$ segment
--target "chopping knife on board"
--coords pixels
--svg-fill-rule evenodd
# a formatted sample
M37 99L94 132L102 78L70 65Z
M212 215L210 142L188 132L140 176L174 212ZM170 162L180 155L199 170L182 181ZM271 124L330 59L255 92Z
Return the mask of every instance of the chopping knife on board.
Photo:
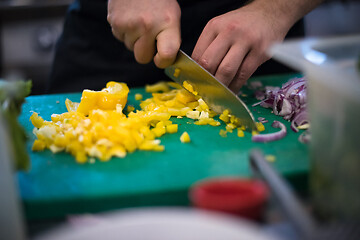
M224 110L228 109L232 115L236 116L246 128L249 131L256 129L254 118L248 108L242 100L230 90L220 82L210 73L197 63L194 60L181 50L179 50L175 62L165 69L165 73L173 80L181 85L186 81L193 86L194 90L202 97L215 113L221 114Z

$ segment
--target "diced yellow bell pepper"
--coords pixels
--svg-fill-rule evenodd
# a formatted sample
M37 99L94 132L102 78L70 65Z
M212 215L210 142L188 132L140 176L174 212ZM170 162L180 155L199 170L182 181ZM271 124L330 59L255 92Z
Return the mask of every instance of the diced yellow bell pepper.
M70 99L66 99L65 102L66 107L68 111L69 112L74 111L75 113L77 109L79 105L80 104L76 102L72 102Z
M37 115L39 114L35 112L34 111L30 117L30 119L32 123L35 126L33 127L40 128L42 127L44 123L44 119L41 117Z
M223 137L227 137L227 131L223 129L221 129L219 133L220 136Z
M135 110L135 108L133 106L129 105L127 107L127 112L131 112Z
M178 68L177 67L174 71L173 75L176 79L180 74L181 70Z
M175 82L170 81L166 83L169 84L167 85L175 89L183 89L183 87L179 84Z
M229 132L232 132L236 127L237 126L232 123L228 123L226 126L226 130Z
M241 128L237 128L237 136L240 137L244 137L245 136L243 130Z
M198 99L200 109L203 111L208 111L209 109L209 107L201 97L200 99Z
M126 105L129 90L124 83L109 82L103 90L99 91L84 90L80 104L71 102L68 98L65 102L68 112L51 115L52 121L44 121L36 112L29 118L35 127L33 132L37 137L32 147L34 151L40 151L47 148L53 152L64 151L68 152L74 156L77 162L82 163L88 162L92 163L96 157L101 161L108 161L112 157L125 157L128 152L139 150L164 151L164 147L157 138L167 133L176 133L179 128L178 124L173 124L169 117L173 116L180 117L185 116L189 118L198 119L194 124L203 125L219 126L220 122L213 118L217 114L199 97L190 84L185 81L184 85L188 91L184 90L180 85L172 82L163 82L147 87L147 91L153 92L152 98L146 99L140 103L141 110L134 111L133 106L128 106L128 112L123 114L123 109ZM243 133L239 126L239 120L230 114L226 109L219 118L227 123L226 130L220 130L220 135L226 136L227 132L237 128L238 134ZM184 131L179 140L184 143L191 141L188 133ZM135 100L142 100L142 94L135 94Z
M268 154L270 155L265 155L265 160L267 160L269 162L275 162L276 158L274 155L272 155Z
M195 91L193 87L189 82L185 81L183 83L183 87L190 92L196 96L197 94L198 96L198 92Z
M265 129L264 125L260 122L256 122L255 124L256 124L257 131L261 132L265 130Z
M170 89L167 83L165 82L159 82L157 83L156 83L152 85L146 85L145 87L145 91L148 92L154 93L155 92L168 92Z
M143 95L139 93L136 93L135 96L135 100L137 100L138 101L143 99Z
M190 111L186 113L186 117L188 118L195 119L199 119L200 115L200 112L198 111Z
M229 114L230 114L228 109L224 110L223 112L219 117L219 119L226 123L228 123L230 121Z
M156 137L160 137L166 133L166 129L164 125L163 127L156 127L150 130L155 134Z
M129 89L125 83L108 82L106 86L103 90L99 91L84 90L82 94L81 101L76 111L85 115L88 115L90 111L94 109L111 110L115 110L117 104L121 104L122 106L126 105L128 93L129 93Z
M176 99L180 102L184 104L188 104L187 103L196 101L195 97L194 96L194 95L183 89L182 89L178 90L178 91L176 95Z
M85 152L83 151L77 151L75 154L75 158L78 163L83 163L87 162L87 157Z
M183 132L183 133L180 137L180 141L183 143L189 143L191 140L189 134L187 132Z
M167 125L166 128L166 132L169 133L176 133L178 130L178 124L170 124L172 125Z
M38 139L36 139L33 144L32 147L32 151L42 151L44 150L46 146L45 142Z

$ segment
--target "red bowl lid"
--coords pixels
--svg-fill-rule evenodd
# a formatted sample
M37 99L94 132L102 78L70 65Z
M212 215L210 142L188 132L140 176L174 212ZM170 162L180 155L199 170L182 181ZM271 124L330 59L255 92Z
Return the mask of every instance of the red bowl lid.
M268 197L268 190L265 184L258 180L247 179L243 178L237 178L217 178L204 180L194 184L190 190L189 197L192 204L196 207L232 213L246 217L256 218L262 211L265 203Z

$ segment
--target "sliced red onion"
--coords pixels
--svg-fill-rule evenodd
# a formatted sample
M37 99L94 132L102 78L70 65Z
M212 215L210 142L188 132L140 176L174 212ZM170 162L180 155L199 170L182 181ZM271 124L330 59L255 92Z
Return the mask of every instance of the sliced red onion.
M252 81L250 82L248 88L253 90L258 89L262 87L263 87L263 85L261 81Z
M278 121L275 121L272 123L272 127L276 128L280 128L280 131L274 133L264 134L260 134L252 136L252 141L257 142L268 142L278 140L286 136L287 131L285 125L282 123Z
M283 84L281 88L269 86L265 87L265 99L259 103L254 104L253 106L259 105L266 108L272 108L274 114L281 116L286 120L291 121L291 127L293 131L298 132L298 126L308 123L308 115L306 111L306 100L307 96L306 91L307 87L305 78L294 78Z
M299 136L298 140L302 143L309 143L311 140L311 136L309 132L310 131L306 131L302 133L299 135Z
M307 111L303 108L293 119L291 123L291 128L294 132L298 132L299 131L297 127L310 122L308 120L308 115Z
M299 79L301 80L295 82L294 80L293 83L293 84L288 87L284 94L287 98L291 96L291 95L295 95L302 89L303 89L305 82L303 79Z
M267 120L263 117L258 117L258 119L257 120L262 123L266 123L269 121Z
M274 106L273 105L272 101L271 101L267 99L266 99L261 102L260 103L261 106L265 108L269 108Z
M283 116L284 116L288 115L292 113L292 103L291 105L290 101L285 98L284 98L282 102L282 106L280 112L279 111L278 115Z
M263 102L261 101L256 103L255 103L251 106L254 107L261 104Z
M256 99L259 100L264 100L265 98L265 93L264 92L259 90L255 90L254 94Z

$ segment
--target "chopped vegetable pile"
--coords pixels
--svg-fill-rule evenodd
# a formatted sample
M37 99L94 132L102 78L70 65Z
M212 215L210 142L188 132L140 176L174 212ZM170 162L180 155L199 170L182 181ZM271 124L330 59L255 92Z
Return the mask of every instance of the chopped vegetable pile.
M122 113L126 103L129 90L125 83L109 82L103 90L99 91L83 90L81 102L76 104L68 99L66 101L67 112L60 114L53 114L50 121L46 121L34 112L30 118L34 127L34 133L37 138L34 142L32 149L36 151L41 151L47 148L54 152L65 151L71 153L79 163L92 162L96 158L102 161L108 161L112 156L125 157L129 153L139 150L163 151L164 147L158 138L167 133L177 133L178 125L173 123L169 118L173 117L194 119L196 125L204 125L219 126L220 122L214 119L216 115L200 97L189 92L176 83L170 82L162 82L146 87L146 91L152 93L152 98L144 99L140 104L141 110L135 110L132 106L127 106L128 114ZM225 134L237 129L239 138L244 136L243 129L239 120L226 110L218 117L227 124ZM184 132L179 139L183 143L191 142L189 133ZM185 88L195 93L191 85L185 82ZM259 132L265 129L262 124L258 123ZM134 99L142 100L142 95L136 94Z
M293 131L298 132L298 129L307 129L309 126L308 114L306 108L307 97L306 92L307 87L305 78L292 78L287 82L283 84L281 88L277 87L266 87L265 92L257 91L256 94L257 98L262 101L254 105L260 104L263 107L268 108L272 108L274 114L282 116L286 120L291 121L291 127Z

